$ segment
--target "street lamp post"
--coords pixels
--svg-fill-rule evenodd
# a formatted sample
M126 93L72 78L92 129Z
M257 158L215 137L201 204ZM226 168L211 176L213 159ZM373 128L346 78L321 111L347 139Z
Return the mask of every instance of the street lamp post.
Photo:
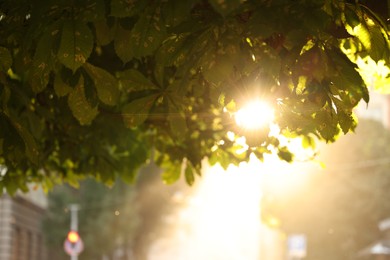
M71 220L70 221L70 230L72 230L77 232L78 230L78 215L79 205L77 204L71 204L70 207ZM74 254L72 255L71 256L71 260L78 260L78 254Z
M69 207L70 212L71 216L70 223L70 230L64 243L64 249L66 253L70 255L70 259L73 260L78 260L78 255L82 252L84 247L81 239L78 233L78 214L79 206L76 204L71 204Z

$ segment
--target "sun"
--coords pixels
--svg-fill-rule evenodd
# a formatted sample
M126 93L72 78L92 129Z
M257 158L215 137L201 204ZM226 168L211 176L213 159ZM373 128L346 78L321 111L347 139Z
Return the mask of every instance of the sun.
M238 126L244 128L248 130L254 130L259 129L268 125L274 120L274 111L270 105L265 102L261 100L255 100L250 102L249 102L235 113L235 120Z

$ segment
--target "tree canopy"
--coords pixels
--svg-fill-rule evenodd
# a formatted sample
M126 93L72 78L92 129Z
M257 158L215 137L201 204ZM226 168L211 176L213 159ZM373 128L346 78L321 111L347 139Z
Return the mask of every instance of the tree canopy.
M306 144L312 145L314 139L333 142L340 132L347 133L354 130L356 123L352 110L362 100L369 102L367 83L375 83L376 87L385 89L389 82L390 45L388 28L383 19L360 1L320 0L300 0L291 2L280 0L233 0L229 1L209 0L149 0L70 0L3 0L0 4L0 160L1 169L0 188L5 187L9 193L28 189L27 183L37 182L48 188L63 181L76 185L80 178L91 176L106 183L112 183L117 176L131 183L139 166L150 160L165 169L163 179L168 183L174 182L183 174L189 184L193 183L205 157L212 163L218 162L225 166L247 160L252 153L261 158L264 153L277 153L281 159L289 161L294 158L286 146L281 143L277 135L270 135L268 127L256 132L238 128L233 115L249 100L256 97L265 100L275 109L274 121L283 136L301 136ZM249 149L243 153L236 153L242 147L227 133L233 133L235 137L245 136Z

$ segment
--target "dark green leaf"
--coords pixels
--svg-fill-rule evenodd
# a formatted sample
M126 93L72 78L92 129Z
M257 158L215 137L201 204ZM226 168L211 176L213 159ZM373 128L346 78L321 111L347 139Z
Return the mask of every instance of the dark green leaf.
M159 95L157 94L152 94L132 101L128 104L123 107L122 112L123 119L126 127L135 127L141 124L148 118L150 109L151 109Z
M9 100L11 93L10 89L6 86L3 91L4 91L2 96L3 112L9 121L23 141L25 146L25 152L29 160L33 163L37 165L39 161L39 149L37 144L34 138L29 131L23 124L23 123L20 119L16 114L16 112L10 109L7 104Z
M138 70L130 69L129 70L118 72L118 76L121 84L124 89L134 91L148 89L157 89L157 87L147 78L140 72Z
M191 8L193 3L189 0L185 1L181 0L174 0L170 1L167 1L163 6L162 10L162 14L164 18L165 24L168 26L175 26L177 25L189 17Z
M352 116L352 112L346 113L345 111L341 110L342 111L338 111L337 116L338 114L339 123L342 130L344 134L347 134L349 131L354 130L355 126L356 128L356 123Z
M117 55L122 61L124 63L126 63L132 59L135 55L135 54L129 43L131 39L132 32L128 30L124 29L119 25L117 25L116 30L116 32L114 42L114 48Z
M293 160L293 156L292 152L289 151L287 147L281 147L280 149L279 147L278 153L278 157L283 160L287 162L291 162Z
M37 164L38 164L39 160L39 149L36 142L34 138L29 131L22 123L21 121L14 116L10 115L9 119L16 130L20 136L23 140L25 145L25 150L27 157L32 163Z
M71 93L69 94L68 99L68 104L71 110L74 117L78 120L81 125L90 125L93 120L97 115L98 111L97 107L92 107L92 106L88 101L86 98L85 94L84 85L84 81L83 76L81 76L78 83Z
M0 46L0 69L5 72L11 67L12 63L12 58L10 53L8 49L5 48Z
M217 55L219 56L214 56L214 58L210 57L212 60L208 66L204 68L203 73L204 76L208 81L213 83L217 85L226 80L231 76L235 64L235 60L230 56L225 55L223 56Z
M386 39L383 34L380 27L371 26L369 27L368 28L370 33L372 46L369 52L370 57L377 62L381 60L383 60L389 64L390 56L390 44Z
M94 66L89 63L85 63L83 66L92 79L95 85L99 99L104 103L108 105L113 105L117 104L120 94L118 86L118 82L116 78L104 69Z
M137 58L145 56L150 55L157 49L165 38L166 34L165 26L162 20L160 7L149 8L147 15L141 16L135 25L131 32L131 36L129 40L129 44L128 48L132 50L134 54Z
M338 134L339 134L338 121L336 117L333 113L331 115L329 112L325 111L321 111L317 113L316 112L315 119L318 125L318 131L323 139L327 141L327 142L331 142L334 141Z
M43 91L46 87L49 81L50 73L53 67L54 55L52 51L54 41L58 33L59 25L55 24L52 28L41 37L39 41L35 52L31 70L31 84L33 91L37 93Z
M191 186L192 186L195 180L195 178L192 167L191 166L187 164L187 166L185 170L185 175L186 183Z
M68 68L75 72L80 66L84 64L89 57L92 51L94 42L93 35L89 27L84 23L78 21L70 20L66 20L62 28L61 33L61 39L59 48L57 56L60 62Z

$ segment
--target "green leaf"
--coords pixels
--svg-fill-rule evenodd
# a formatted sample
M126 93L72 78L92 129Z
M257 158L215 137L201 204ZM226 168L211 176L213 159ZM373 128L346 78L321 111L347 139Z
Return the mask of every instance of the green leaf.
M122 112L123 119L126 127L131 128L131 127L135 127L141 124L148 118L150 110L154 104L159 95L160 94L152 94L132 101L128 104L123 107Z
M89 63L85 63L83 67L91 77L95 85L99 99L104 103L108 105L116 105L118 101L120 94L118 86L118 82L116 78L104 69L94 66Z
M182 140L185 136L188 128L187 126L185 114L182 111L184 110L179 109L176 104L175 104L170 100L168 103L168 109L169 113L167 117L167 119L169 123L172 134Z
M5 72L11 67L12 63L12 58L10 53L8 49L0 46L0 69Z
M192 2L194 1L188 1L190 0L185 1L181 0L170 0L172 1L168 1L163 5L162 10L162 14L164 18L165 24L168 26L173 26L173 27L181 23L181 22L189 17L191 8L193 3Z
M165 26L162 20L161 15L161 11L159 6L158 6L145 11L149 13L141 16L135 25L131 32L131 36L129 42L129 47L133 52L136 58L139 58L145 56L150 55L159 47L166 36Z
M61 32L61 39L59 49L57 56L60 62L65 66L75 72L80 66L84 64L89 57L92 51L94 42L93 35L90 29L86 24L79 21L70 20L66 20L63 25Z
M206 80L213 83L217 85L226 80L230 78L229 77L232 73L235 64L235 60L229 55L217 55L212 58L210 63L209 66L205 67L203 71L203 74Z
M78 83L68 97L68 104L71 110L74 117L78 120L81 125L90 125L93 120L97 115L98 111L97 107L92 107L92 106L88 101L86 98L85 94L84 85L84 81L83 76L80 76L79 82Z
M315 140L310 136L307 135L302 137L302 147L306 149L306 148L310 148L314 149L316 145Z
M123 71L117 73L121 84L123 88L129 91L134 91L148 89L157 89L157 86L155 85L139 71L132 69L131 69Z
M185 175L186 183L191 186L192 186L195 180L195 178L193 170L191 166L187 164L187 166L185 170Z
M117 25L116 30L116 32L114 42L114 48L117 55L122 61L124 63L126 63L132 59L135 55L134 51L133 50L129 45L129 41L131 41L131 37L132 33L130 30L123 29L120 25Z
M55 92L58 97L62 97L67 95L71 92L73 88L67 84L63 81L61 75L56 75L55 79L54 80L54 88Z

